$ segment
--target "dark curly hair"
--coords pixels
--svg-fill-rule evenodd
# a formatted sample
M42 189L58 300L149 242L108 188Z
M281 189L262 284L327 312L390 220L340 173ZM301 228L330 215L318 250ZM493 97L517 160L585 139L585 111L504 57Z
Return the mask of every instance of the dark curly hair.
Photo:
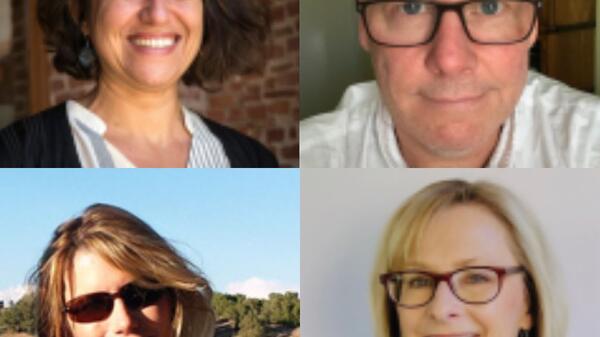
M268 0L203 0L204 29L201 50L182 77L184 83L188 85L197 85L205 88L209 85L222 83L227 77L236 74L245 74L256 70L264 64L266 54L264 45L270 26ZM39 22L44 34L44 41L50 51L54 52L53 63L57 70L68 74L77 79L97 80L101 71L97 58L92 66L86 67L79 62L78 55L86 45L87 38L82 31L81 24L91 17L91 0L39 0L37 13Z

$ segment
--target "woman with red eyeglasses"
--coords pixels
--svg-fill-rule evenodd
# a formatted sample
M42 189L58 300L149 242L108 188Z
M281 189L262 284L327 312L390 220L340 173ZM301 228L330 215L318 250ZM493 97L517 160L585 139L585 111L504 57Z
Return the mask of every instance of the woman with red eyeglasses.
M59 226L41 259L33 276L33 280L37 286L38 311L37 316L38 337L90 337L103 336L208 337L214 334L214 315L210 306L211 290L207 281L195 267L178 254L176 250L149 226L131 213L113 206L98 204L86 209L82 215Z
M470 183L456 179L432 184L411 197L395 214L384 231L371 280L371 298L377 337L564 337L566 330L566 308L560 285L541 231L530 214L511 193L499 186L483 182Z

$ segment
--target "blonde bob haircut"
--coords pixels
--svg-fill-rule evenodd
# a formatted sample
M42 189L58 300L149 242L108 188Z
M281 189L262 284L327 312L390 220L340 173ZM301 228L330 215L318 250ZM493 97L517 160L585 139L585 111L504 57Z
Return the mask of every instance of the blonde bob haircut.
M64 223L58 227L31 277L36 293L37 313L36 317L37 333L39 337L65 337L72 336L66 316L63 312L65 295L65 279L72 276L73 259L77 251L84 250L96 253L116 268L132 275L136 284L149 288L170 288L172 292L172 337L208 337L214 334L215 318L210 303L212 293L208 282L192 264L184 258L164 239L141 219L120 208L104 204L96 204L89 207L78 217Z
M379 275L392 271L392 266L403 266L417 249L425 227L435 213L443 209L455 205L472 203L486 207L504 223L511 238L512 251L520 265L526 268L528 275L524 278L529 294L529 309L532 316L533 325L528 337L563 337L566 331L566 305L560 281L541 230L534 218L514 195L500 186L486 182L471 183L460 180L449 180L431 184L415 194L402 205L389 222L382 236L371 280L371 303L377 337L400 337L400 332L396 309L387 296L384 288L379 281Z

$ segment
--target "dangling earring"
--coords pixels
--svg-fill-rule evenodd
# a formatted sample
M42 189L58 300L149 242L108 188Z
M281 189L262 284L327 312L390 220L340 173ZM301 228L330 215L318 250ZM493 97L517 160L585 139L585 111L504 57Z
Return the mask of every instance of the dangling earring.
M529 330L521 329L519 331L518 337L529 337Z
M85 68L90 68L95 60L95 56L93 51L90 46L89 38L85 37L86 41L85 45L81 50L78 55L78 59L81 65Z

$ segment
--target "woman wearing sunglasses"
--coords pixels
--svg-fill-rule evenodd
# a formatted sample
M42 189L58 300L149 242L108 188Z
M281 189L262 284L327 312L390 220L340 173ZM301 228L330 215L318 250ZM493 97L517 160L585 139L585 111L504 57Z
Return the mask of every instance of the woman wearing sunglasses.
M563 337L566 329L565 306L549 252L542 235L533 218L513 195L499 186L483 182L444 181L430 185L413 196L400 208L385 229L372 278L372 301L377 337L436 337L440 336L465 337Z
M112 206L99 204L88 207L82 215L59 226L44 253L33 276L33 280L37 286L38 311L37 316L37 331L39 337L143 336L164 337L208 337L214 334L214 315L210 306L211 290L206 279L165 240L143 221L126 211Z

